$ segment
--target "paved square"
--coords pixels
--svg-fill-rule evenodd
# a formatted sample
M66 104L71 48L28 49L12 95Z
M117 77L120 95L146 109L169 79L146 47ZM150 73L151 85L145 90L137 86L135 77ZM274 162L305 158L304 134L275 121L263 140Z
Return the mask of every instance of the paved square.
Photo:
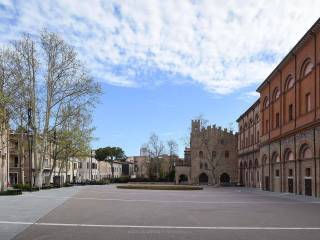
M0 225L10 228L10 226L26 226L27 228L18 234L14 239L20 240L25 239L118 239L243 239L320 239L320 201L311 198L299 197L282 194L254 191L241 188L206 188L202 191L184 191L134 190L116 189L115 184L107 186L92 186L80 187L75 190L70 189L64 191L74 191L70 194L54 194L49 191L43 191L39 194L28 194L23 197L31 201L52 202L61 201L59 206L55 208L36 221L22 219L18 217L7 218L0 213Z

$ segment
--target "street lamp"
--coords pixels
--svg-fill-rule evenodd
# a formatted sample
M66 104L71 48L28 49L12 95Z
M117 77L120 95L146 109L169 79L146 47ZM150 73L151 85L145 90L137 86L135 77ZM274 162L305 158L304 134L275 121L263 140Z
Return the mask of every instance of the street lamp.
M91 148L90 159L90 181L92 181L92 150Z
M27 136L28 140L29 164L29 173L30 189L31 191L32 185L32 135L30 134L30 130L32 127L32 109L29 105L28 110L28 119Z

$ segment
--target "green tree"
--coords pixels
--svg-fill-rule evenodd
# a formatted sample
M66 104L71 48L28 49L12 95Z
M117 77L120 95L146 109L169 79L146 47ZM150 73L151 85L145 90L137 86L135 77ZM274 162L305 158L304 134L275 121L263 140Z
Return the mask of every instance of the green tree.
M123 149L119 147L111 147L107 146L109 147L100 148L96 150L95 151L95 158L99 161L105 161L110 163L111 167L112 175L112 179L114 176L114 170L113 163L115 160L124 162L126 159L127 158Z

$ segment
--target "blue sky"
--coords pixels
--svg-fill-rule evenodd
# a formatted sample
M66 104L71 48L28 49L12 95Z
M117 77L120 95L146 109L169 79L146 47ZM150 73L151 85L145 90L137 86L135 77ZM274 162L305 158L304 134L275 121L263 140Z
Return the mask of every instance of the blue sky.
M201 114L213 124L229 127L237 118L257 97L256 88L269 74L277 64L319 17L320 1L312 0L248 0L244 1L234 0L227 1L221 0L147 0L110 1L94 0L63 0L53 1L29 0L0 0L0 45L6 45L11 41L20 38L23 33L29 33L35 36L44 28L58 33L77 50L80 59L84 62L94 79L102 84L104 92L99 105L93 112L95 131L98 140L93 143L93 147L112 145L123 147L128 155L135 155L139 153L139 147L146 142L151 132L158 134L163 140L174 139L180 144L180 154L184 151L181 139L186 136L192 118Z

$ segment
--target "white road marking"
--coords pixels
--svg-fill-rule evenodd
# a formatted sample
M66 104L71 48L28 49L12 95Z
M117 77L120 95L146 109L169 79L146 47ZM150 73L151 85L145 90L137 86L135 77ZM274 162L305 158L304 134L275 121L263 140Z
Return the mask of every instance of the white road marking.
M230 202L224 201L199 201L177 200L161 200L139 199L132 199L110 198L103 198L81 197L66 197L60 196L62 197L56 196L58 197L46 196L40 196L30 195L24 197L28 197L35 198L56 199L69 199L84 200L105 201L129 202L144 202L165 203L185 203L206 204L291 204L289 205L296 204L320 204L320 202L313 202L293 201L289 201L291 202L285 201L228 201Z
M320 230L320 227L252 227L246 226L236 227L232 226L228 227L224 226L159 226L137 225L111 225L89 224L76 224L52 223L38 222L34 223L30 222L22 222L4 221L0 221L0 224L4 224L25 225L47 226L78 227L82 227L105 228L132 228L155 229L184 229L207 230Z

